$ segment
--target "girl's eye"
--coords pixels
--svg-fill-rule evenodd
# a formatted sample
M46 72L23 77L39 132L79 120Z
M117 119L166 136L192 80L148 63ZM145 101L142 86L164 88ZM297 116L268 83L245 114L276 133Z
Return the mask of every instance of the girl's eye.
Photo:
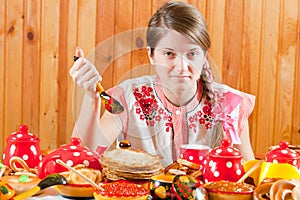
M176 56L176 53L170 51L166 51L162 53L164 54L162 55L166 55L164 56L171 58Z
M199 55L199 52L189 52L187 55L187 56L192 57Z

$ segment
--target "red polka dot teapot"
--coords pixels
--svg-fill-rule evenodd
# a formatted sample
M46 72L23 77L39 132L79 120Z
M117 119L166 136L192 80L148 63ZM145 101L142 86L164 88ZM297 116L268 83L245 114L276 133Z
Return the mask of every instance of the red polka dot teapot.
M285 141L281 141L278 146L266 153L265 158L267 162L276 163L288 163L294 166L299 169L300 169L300 154L296 151L292 149L289 148L289 143Z
M13 132L6 140L7 144L4 151L3 156L3 164L10 166L10 159L15 156L19 157L25 161L29 168L37 168L38 165L42 158L40 147L40 140L36 136L31 133L28 132L28 126L26 125L20 125L17 132ZM19 167L21 166L16 165Z
M204 167L203 173L204 181L207 182L217 181L222 180L226 180L235 182L244 175L244 168L242 164L242 156L238 149L232 147L231 142L228 140L222 140L221 146L213 149L207 155Z
M81 164L85 165L86 167L95 169L102 170L102 168L100 162L100 155L95 152L84 146L80 145L81 141L79 138L73 137L70 144L65 144L61 146L57 149L49 153L48 155L44 156L40 163L38 167L38 174L41 179L45 177L50 174L64 172L64 171L68 171L68 169L57 163L56 160L59 159L61 160L68 165L68 166L73 167L76 165Z

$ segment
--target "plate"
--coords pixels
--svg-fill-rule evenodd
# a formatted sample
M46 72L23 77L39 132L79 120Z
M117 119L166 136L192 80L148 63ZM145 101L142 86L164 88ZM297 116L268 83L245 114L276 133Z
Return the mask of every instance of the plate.
M91 199L95 198L93 196L94 189L91 185L87 184L68 184L66 185L55 185L54 187L57 192L62 196L66 198L75 199Z

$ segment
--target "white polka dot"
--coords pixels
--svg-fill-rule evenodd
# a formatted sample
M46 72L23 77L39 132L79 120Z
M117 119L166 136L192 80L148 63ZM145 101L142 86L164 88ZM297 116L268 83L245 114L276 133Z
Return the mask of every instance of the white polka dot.
M241 175L241 173L242 173L240 169L237 169L236 173L237 175Z
M12 155L15 153L16 147L14 144L12 144L10 150L9 154Z
M83 163L85 166L89 166L89 161L88 160L84 160Z
M31 144L30 149L33 154L33 155L37 155L37 150L35 146L33 144L32 146Z
M214 166L213 165L213 161L210 161L209 164L210 167Z
M40 162L42 159L42 155L40 155L39 158Z
M66 164L69 166L72 166L73 165L73 161L71 160L67 160Z
M22 157L22 159L26 161L27 159L28 161L28 155L24 154Z
M273 162L274 163L278 163L278 160L274 159Z
M80 156L80 152L75 152L74 151L73 156L77 157Z
M207 160L204 160L203 164L204 162L205 166L207 164Z
M214 172L214 177L219 177L220 173L217 171Z
M22 134L17 134L16 137L18 138L20 138L24 135Z
M233 152L233 149L229 148L226 150L229 152Z
M203 160L205 158L203 156L199 156L199 160Z
M222 153L222 149L218 149L217 148L216 153Z
M282 150L281 151L282 154L287 154L289 152L285 149L284 149Z
M180 154L180 158L183 158L183 154Z
M75 146L70 146L70 149L77 149L77 147Z
M5 153L3 153L3 159L5 159L6 155L5 157Z
M189 160L193 161L192 160L194 159L193 156L189 156Z
M292 153L291 156L293 157L297 157L297 154L296 153Z
M231 168L233 166L232 162L227 162L226 165L227 168Z
M87 155L92 156L93 156L93 153L91 152L87 152Z
M297 166L297 160L293 160L292 164L293 162L293 165Z

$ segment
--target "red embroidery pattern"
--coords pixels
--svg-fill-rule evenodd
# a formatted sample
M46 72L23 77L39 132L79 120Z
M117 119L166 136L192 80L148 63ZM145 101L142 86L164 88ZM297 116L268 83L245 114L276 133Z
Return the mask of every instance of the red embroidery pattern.
M135 88L133 92L134 95L136 100L135 104L134 104L136 108L135 112L139 115L141 120L143 121L145 120L147 124L147 126L154 126L156 121L157 122L158 122L162 120L166 120L166 132L167 132L171 131L172 125L172 120L171 116L167 114L165 110L163 108L159 108L157 101L155 98L153 88L152 88L148 86L143 86L141 87Z
M191 131L192 129L195 134L197 130L197 128L196 130L198 122L205 125L206 129L211 129L212 127L213 117L212 110L212 106L211 102L209 102L206 98L204 101L204 104L201 109L197 111L194 115L190 116L188 120L189 120L189 128Z

